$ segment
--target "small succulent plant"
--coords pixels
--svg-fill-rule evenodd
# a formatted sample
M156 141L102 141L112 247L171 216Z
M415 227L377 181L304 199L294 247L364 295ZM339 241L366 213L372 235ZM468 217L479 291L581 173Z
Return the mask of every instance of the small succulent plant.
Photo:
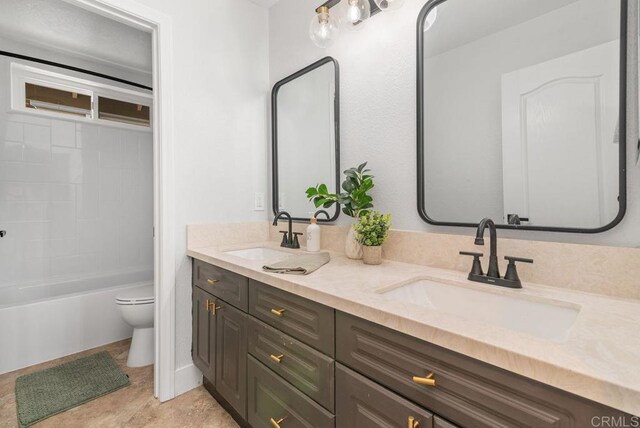
M391 228L391 215L389 214L384 215L376 210L358 218L358 222L353 226L356 233L356 240L361 244L365 246L381 246L387 238L389 229Z

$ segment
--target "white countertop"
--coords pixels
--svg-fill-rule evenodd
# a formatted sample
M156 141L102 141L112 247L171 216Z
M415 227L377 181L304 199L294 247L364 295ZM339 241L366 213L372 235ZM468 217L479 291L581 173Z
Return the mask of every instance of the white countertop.
M266 273L262 268L264 261L251 261L224 253L224 251L257 247L268 247L288 252L305 251L282 249L275 242L266 241L229 246L188 249L188 255L272 286L365 319L555 387L635 415L640 414L640 301L610 297L528 283L524 283L522 289L514 290L467 281L464 273L398 262L384 261L380 266L368 266L359 261L348 260L343 254L331 252L331 262L307 276ZM566 341L559 343L488 324L473 322L417 305L389 299L375 290L418 278L429 278L501 294L517 295L530 299L552 300L580 306L580 312L570 331Z

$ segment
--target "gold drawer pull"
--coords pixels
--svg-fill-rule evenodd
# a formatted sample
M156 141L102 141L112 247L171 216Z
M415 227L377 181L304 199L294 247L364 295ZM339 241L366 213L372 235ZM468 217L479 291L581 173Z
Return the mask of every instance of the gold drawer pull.
M286 418L284 417L276 421L274 418L270 418L270 422L273 428L281 428L280 425Z
M284 356L283 354L279 355L275 355L271 354L270 357L272 360L278 363L280 363L282 359Z
M433 377L434 375L435 374L431 373L425 377L423 377L413 376L412 380L416 383L421 385L430 386L436 386L436 381Z
M271 309L271 313L279 317L282 317L285 311L285 309Z
M208 300L210 299L207 299L205 303L205 308L208 313L210 311L210 307L213 303Z
M408 419L407 424L407 428L420 428L420 424L413 416L409 416Z
M223 309L223 307L221 306L216 306L215 303L212 302L212 312L215 316L217 312L217 311L221 309Z
M214 285L220 281L221 280L215 279L207 279L207 283L211 285Z

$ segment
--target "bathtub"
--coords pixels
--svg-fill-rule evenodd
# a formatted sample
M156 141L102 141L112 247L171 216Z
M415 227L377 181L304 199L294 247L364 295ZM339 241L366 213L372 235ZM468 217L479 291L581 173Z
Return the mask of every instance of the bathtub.
M114 300L123 289L148 285L153 283L153 270L138 270L130 272L37 285L0 287L0 374L43 362L127 338L132 336L132 329L122 320Z

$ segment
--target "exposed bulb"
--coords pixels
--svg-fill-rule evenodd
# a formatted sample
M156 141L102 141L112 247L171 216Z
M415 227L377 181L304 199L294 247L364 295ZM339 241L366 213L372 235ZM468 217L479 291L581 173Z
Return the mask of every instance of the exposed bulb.
M336 7L337 16L340 18L340 25L345 29L352 31L362 29L366 20L371 16L371 6L368 0L342 0Z
M323 6L317 9L317 14L310 23L309 32L310 37L316 46L322 48L326 48L332 45L337 37L339 32L336 22L329 14L329 7Z
M389 11L398 9L403 5L405 0L374 0L377 6L383 11Z
M346 16L348 21L353 24L357 23L361 18L362 14L360 9L358 6L358 1L356 0L349 0L349 5L348 7Z

